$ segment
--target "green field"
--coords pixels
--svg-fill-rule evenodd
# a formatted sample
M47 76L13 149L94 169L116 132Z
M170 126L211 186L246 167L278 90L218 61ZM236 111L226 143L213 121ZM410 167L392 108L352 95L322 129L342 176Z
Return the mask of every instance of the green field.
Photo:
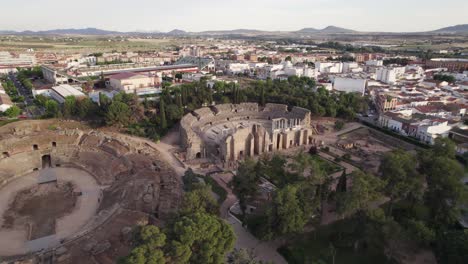
M195 44L201 44L202 40L190 40L170 38L156 38L152 39L136 38L104 37L62 37L58 38L48 37L30 37L26 36L22 37L12 37L0 36L0 49L15 51L21 51L25 49L32 48L38 51L56 51L58 50L66 52L92 52L133 51L160 51L170 49L176 46L183 45L188 43Z
M343 167L331 161L324 159L318 155L312 155L311 158L312 160L316 161L325 172L329 175L337 172L343 170Z

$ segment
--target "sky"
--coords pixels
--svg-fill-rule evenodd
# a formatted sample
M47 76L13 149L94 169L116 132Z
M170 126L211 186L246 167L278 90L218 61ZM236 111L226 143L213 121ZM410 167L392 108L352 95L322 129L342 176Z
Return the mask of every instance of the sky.
M175 29L180 29L188 31L223 30L246 28L248 29L293 31L308 27L321 28L331 25L362 31L411 32L426 31L459 24L468 24L468 0L299 0L136 0L0 0L0 30L38 30L94 27L102 29L121 31L169 31Z

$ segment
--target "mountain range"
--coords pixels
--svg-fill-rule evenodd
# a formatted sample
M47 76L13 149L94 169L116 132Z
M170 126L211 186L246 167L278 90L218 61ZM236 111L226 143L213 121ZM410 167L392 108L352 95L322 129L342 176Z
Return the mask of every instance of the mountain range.
M18 31L0 30L0 35L81 35L85 36L128 35L148 34L157 35L180 36L192 36L215 35L280 35L291 34L295 35L328 34L342 34L365 33L386 33L384 32L369 32L359 31L333 26L328 26L322 29L310 28L304 28L297 31L266 31L251 29L220 30L214 31L189 32L179 29L175 29L168 32L161 32L157 31L149 32L140 31L128 32L111 31L94 28L72 29L60 29L40 31ZM411 32L411 34L468 34L468 24L462 24L443 28L431 31L421 32ZM403 33L410 33L408 32L400 32Z
M434 31L432 32L443 33L464 33L468 32L468 24L460 24L462 25L458 25L442 28Z
M354 33L358 31L334 26L329 26L322 29L309 28L305 28L295 32L299 33Z

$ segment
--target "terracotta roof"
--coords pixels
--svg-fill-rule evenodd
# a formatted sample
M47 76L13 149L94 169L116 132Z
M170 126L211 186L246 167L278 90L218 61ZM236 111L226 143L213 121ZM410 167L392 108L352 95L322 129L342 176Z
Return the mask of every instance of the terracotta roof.
M124 72L122 73L116 74L109 77L109 79L115 79L119 80L128 79L137 76L146 77L148 77L144 75L131 72Z

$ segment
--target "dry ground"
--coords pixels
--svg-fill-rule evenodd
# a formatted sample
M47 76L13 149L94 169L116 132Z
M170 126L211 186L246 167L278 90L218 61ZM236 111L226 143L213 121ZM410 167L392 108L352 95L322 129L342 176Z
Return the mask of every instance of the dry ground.
M69 182L61 183L56 183L52 183L37 185L25 190L19 192L5 214L3 228L14 228L29 227L28 241L55 234L55 230L56 220L72 212L76 204L77 198L73 193L74 186Z

